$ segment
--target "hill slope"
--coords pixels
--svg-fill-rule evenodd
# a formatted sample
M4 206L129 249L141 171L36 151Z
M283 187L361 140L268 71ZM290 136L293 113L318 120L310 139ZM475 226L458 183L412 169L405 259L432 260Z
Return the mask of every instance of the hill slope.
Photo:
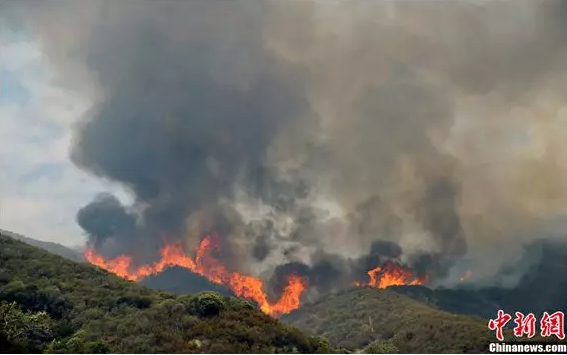
M305 353L334 351L323 339L304 336L300 331L258 312L247 303L235 298L224 298L215 293L203 293L192 296L178 296L166 292L152 290L121 279L84 263L73 262L5 236L0 235L0 334L0 346L8 351L85 352L95 353L110 352L151 352L155 353L204 352L301 352Z
M31 238L15 233L3 230L0 230L0 234L19 240L25 243L63 257L70 260L81 262L86 261L85 257L79 250L75 250L57 243L51 242L47 242L38 240Z
M505 309L509 313L513 311L503 305L496 296L505 293L500 289L495 289L491 292L487 289L479 290L462 288L458 289L451 289L441 288L433 289L423 286L405 286L391 286L389 290L406 296L437 309L447 312L480 317L486 319L493 318L497 313L499 309Z
M518 311L540 315L545 311L552 312L567 309L567 244L562 240L553 240L533 242L527 249L526 254L519 264L530 264L530 260L537 260L513 288L492 287L474 287L474 285L464 286L453 289L443 288L431 289L421 286L394 286L389 289L403 294L421 302L429 304L436 308L450 312L479 316L485 318L492 318L500 308L509 313Z
M314 304L306 305L282 318L303 330L327 337L335 345L351 349L361 349L371 345L366 351L377 351L398 350L405 353L426 352L450 352L454 353L471 352L486 352L489 342L495 341L494 334L487 329L486 322L478 318L452 314L437 310L390 290L378 290L370 288L357 288L324 297Z
M140 281L140 285L142 285L153 289L171 292L178 294L190 294L205 291L213 291L225 296L235 296L227 286L214 284L204 277L189 270L181 267L171 267L156 275L149 276Z

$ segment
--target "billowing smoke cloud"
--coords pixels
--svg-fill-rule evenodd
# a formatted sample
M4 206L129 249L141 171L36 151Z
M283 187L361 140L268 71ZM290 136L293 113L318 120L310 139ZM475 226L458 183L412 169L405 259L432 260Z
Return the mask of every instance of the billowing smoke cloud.
M136 220L134 216L126 211L117 198L109 194L101 194L94 199L93 202L79 210L77 214L77 223L88 233L89 243L96 248L100 248L107 239L114 239L115 237L129 239L128 244L133 242Z
M135 196L134 206L125 208L110 196L100 197L78 212L77 220L97 249L131 253L136 248L156 251L165 234L186 240L191 247L206 233L215 229L223 239L223 259L233 268L268 275L274 288L281 287L281 276L291 269L306 274L322 292L352 281L362 264L398 257L441 283L465 257L477 275L491 276L529 241L555 236L564 227L567 202L567 105L567 70L563 64L567 56L566 3L558 0L501 2L459 1L290 2L286 1L121 1L26 3L13 4L30 23L69 86L90 92L94 107L78 128L71 158L79 167L98 176L119 182Z

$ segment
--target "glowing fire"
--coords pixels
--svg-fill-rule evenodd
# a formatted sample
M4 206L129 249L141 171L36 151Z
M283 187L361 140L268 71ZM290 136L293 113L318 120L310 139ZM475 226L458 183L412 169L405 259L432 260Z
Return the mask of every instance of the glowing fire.
M467 270L465 273L460 279L461 282L472 277L472 272L471 270Z
M227 285L238 296L256 302L264 313L275 316L287 313L298 308L300 304L300 297L306 286L303 280L295 275L289 275L288 283L278 301L272 304L263 290L264 286L263 281L255 277L227 270L223 264L211 256L211 251L217 249L216 235L212 234L203 239L198 246L193 259L185 254L181 243L168 243L160 251L161 259L154 263L131 268L132 257L123 255L110 260L95 254L93 250L87 250L84 255L90 263L129 280L138 281L150 275L158 274L168 267L179 266L190 270L205 277L213 283Z
M367 272L369 279L368 283L365 285L381 288L397 285L422 285L427 281L427 277L417 277L408 269L393 262L388 262L380 266L379 266ZM355 282L354 286L361 286L364 284L360 282Z

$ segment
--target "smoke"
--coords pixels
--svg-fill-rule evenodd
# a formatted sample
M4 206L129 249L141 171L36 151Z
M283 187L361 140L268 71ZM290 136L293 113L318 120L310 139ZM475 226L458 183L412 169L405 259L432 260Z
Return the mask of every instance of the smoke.
M77 128L71 159L78 167L99 177L121 183L134 197L134 204L126 209L110 196L100 197L79 211L76 219L95 248L105 253L155 254L165 235L181 238L193 247L204 234L215 229L223 239L222 259L232 268L271 276L276 289L284 273L299 267L322 292L352 281L362 264L398 257L439 283L449 280L452 269L466 258L477 275L494 275L502 264L516 257L526 243L555 236L566 225L567 187L567 105L567 92L565 3L560 0L499 2L469 1L338 2L240 1L123 1L11 3L28 22L68 86L88 93L93 99L93 109Z
M80 209L77 214L77 222L83 230L87 232L88 244L95 248L100 248L107 239L114 239L115 237L128 239L131 244L136 222L135 217L127 211L117 198L109 194L100 194L88 205Z

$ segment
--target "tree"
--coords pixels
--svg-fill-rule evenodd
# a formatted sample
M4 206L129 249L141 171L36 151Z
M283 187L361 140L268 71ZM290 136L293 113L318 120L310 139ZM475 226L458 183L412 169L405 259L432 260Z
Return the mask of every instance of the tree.
M8 341L28 349L37 349L43 344L53 338L52 326L53 322L49 315L44 311L32 313L30 312L22 312L15 302L10 303L3 303L0 307L0 330Z

